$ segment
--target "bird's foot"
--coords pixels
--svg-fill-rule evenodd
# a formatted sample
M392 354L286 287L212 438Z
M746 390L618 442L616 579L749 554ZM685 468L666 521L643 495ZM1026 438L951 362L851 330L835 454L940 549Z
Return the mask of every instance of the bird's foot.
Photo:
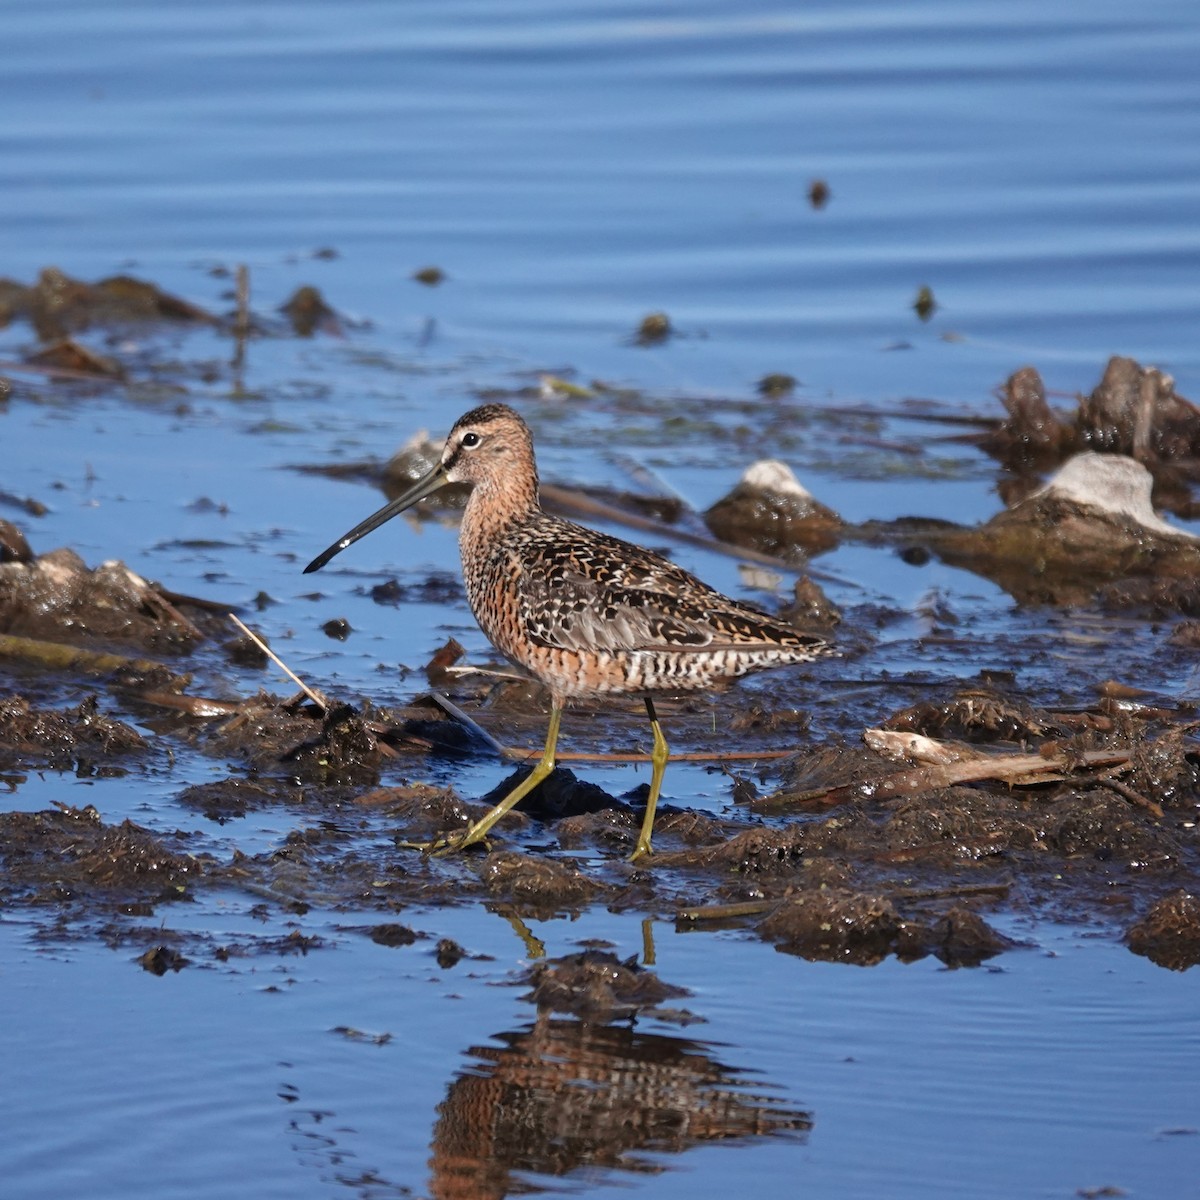
M486 849L489 845L485 837L486 827L481 829L478 821L457 832L440 834L432 842L404 842L398 844L404 848L418 849L424 854L431 857L443 857L478 843L483 843Z
M470 843L469 838L473 827L468 828L452 836L439 839L438 843L429 851L430 857L444 857L460 850Z
M649 838L640 837L636 846L628 861L632 863L651 859L654 856Z
M431 841L405 841L396 843L400 848L415 849L430 857L442 857L483 839L480 835L472 836L475 832L475 825L454 833L441 833Z
M395 844L401 849L412 849L427 854L433 853L446 845L446 838L440 835L432 841L423 842L419 841L400 841Z

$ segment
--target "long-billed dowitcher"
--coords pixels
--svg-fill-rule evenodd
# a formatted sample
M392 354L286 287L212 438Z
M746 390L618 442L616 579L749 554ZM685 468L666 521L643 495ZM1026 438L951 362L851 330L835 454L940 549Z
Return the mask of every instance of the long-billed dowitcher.
M448 483L472 484L460 529L460 551L469 606L484 633L506 657L530 671L550 690L551 710L544 751L530 774L475 824L435 848L459 848L482 840L496 822L553 771L562 709L568 700L610 693L642 695L653 731L652 770L645 814L633 859L650 853L655 809L669 752L650 693L695 690L766 667L811 660L832 648L822 638L796 630L710 588L688 572L645 549L545 513L539 505L539 484L531 433L522 418L506 405L488 404L464 414L451 429L439 462L419 482L340 538L304 569L315 572L360 538Z

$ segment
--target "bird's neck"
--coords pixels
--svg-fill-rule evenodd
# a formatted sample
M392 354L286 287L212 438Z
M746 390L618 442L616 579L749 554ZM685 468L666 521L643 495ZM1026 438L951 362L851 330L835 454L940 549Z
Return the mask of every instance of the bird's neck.
M501 541L508 531L523 526L540 511L538 481L535 473L503 481L485 480L476 484L468 497L461 524L460 541L463 557L482 558L489 545Z

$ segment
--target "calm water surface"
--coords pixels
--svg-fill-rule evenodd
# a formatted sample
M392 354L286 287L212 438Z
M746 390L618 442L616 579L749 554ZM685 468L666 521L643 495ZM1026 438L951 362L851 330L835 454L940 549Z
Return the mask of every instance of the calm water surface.
M821 498L853 520L909 513L976 521L996 510L992 464L910 414L912 397L950 413L996 413L993 387L1028 362L1063 396L1091 389L1112 352L1158 364L1200 398L1200 9L1182 0L904 4L636 3L107 3L6 3L0 95L0 274L28 281L51 263L87 280L128 269L220 312L230 307L222 268L250 265L256 309L267 315L301 283L317 284L346 320L343 338L256 340L235 395L226 340L205 333L156 344L156 358L178 356L185 393L143 380L124 393L21 393L0 410L5 492L42 498L52 512L26 526L36 550L71 544L91 563L113 556L174 588L245 606L262 590L279 602L258 620L291 665L315 682L387 703L420 689L394 665L419 666L450 632L480 657L485 647L465 607L382 609L361 592L382 578L457 569L453 528L390 528L327 571L320 602L297 567L378 503L366 488L298 475L288 465L383 456L420 426L442 433L480 389L528 386L543 369L639 388L641 407L620 414L572 401L524 400L548 477L628 486L630 458L703 509L760 453L781 454ZM893 1197L1066 1197L1095 1186L1171 1200L1200 1195L1200 993L1195 972L1174 976L1128 954L1106 930L1066 930L1015 919L1008 932L1030 944L984 970L806 964L734 935L654 929L658 968L707 1024L643 1030L690 1046L813 1121L809 1133L635 1155L642 1168L576 1172L565 1185L583 1194ZM199 966L159 980L138 969L131 951L47 940L25 912L0 913L0 1170L13 1197L442 1195L437 1114L458 1081L487 1073L479 1052L524 1038L534 1013L506 983L527 953L506 922L476 909L403 914L414 927L492 957L441 970L424 943L389 950L346 927L378 920L313 909L299 924L332 944L307 956ZM820 561L843 608L878 601L912 612L855 671L919 669L968 676L1005 658L1003 638L1039 632L1048 651L1017 683L1082 704L1096 678L1149 679L1168 694L1200 699L1197 677L1140 624L1018 610L990 583L935 564L910 569L887 553L848 546ZM85 802L156 829L200 828L216 854L271 849L292 831L285 811L217 828L172 799L222 768L185 754L149 781L32 777L4 802L24 809ZM640 953L643 931L633 918L594 912L536 929L552 954L595 936ZM264 928L249 898L231 894L168 919L221 940ZM969 660L915 649L930 598L949 604L977 641ZM768 600L771 580L747 582L735 563L686 547L676 557L726 589ZM701 768L677 766L667 779L675 803L714 811L728 802ZM431 765L429 777L477 795L495 781L492 765ZM666 310L680 335L654 349L631 344L638 320ZM774 370L802 380L792 401L756 402L754 381ZM17 358L33 336L20 324L0 331L0 359ZM358 632L342 646L319 633L330 616L345 616ZM536 1162L515 1169L508 1188L547 1185ZM909 307L924 283L940 304L926 324ZM394 1036L382 1047L330 1031L340 1027ZM427 264L449 276L436 290L410 279ZM818 177L833 194L819 213L805 198ZM596 781L623 792L632 777L614 768Z

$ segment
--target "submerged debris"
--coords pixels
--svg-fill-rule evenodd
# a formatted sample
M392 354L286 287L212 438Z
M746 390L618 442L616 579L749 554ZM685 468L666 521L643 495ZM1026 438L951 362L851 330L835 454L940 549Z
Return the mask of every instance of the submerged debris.
M590 949L579 953L535 963L525 972L524 981L532 985L532 989L524 998L537 1005L540 1011L567 1013L589 1022L605 1024L633 1019L639 1015L686 1021L686 1014L664 1013L661 1007L664 1001L690 995L686 989L665 983L653 972L639 965L635 958L623 962L608 951Z
M31 365L53 368L61 372L123 380L125 373L124 368L114 359L97 352L69 337L64 337L53 341L36 351L26 355L25 361Z
M41 905L77 904L82 911L89 902L107 907L136 900L150 903L183 900L204 872L200 861L183 851L181 837L163 838L127 820L116 826L104 823L94 807L76 808L63 805L56 811L0 813L0 907L17 903Z
M894 953L901 959L912 960L932 954L950 966L974 966L1012 947L1014 943L990 927L975 911L957 905L931 924L901 918L890 900L881 896L860 894L825 888L818 893L805 892L783 902L758 925L758 933L784 950L810 959L841 961L869 966Z
M1083 604L1098 598L1120 606L1153 603L1188 613L1200 613L1200 539L1159 519L1150 502L1152 479L1145 467L1130 458L1088 452L1072 457L1046 485L976 529L948 527L924 530L925 542L945 561L990 578L1024 603ZM1134 579L1143 581L1138 588L1105 586Z
M341 322L335 310L327 303L319 290L312 285L303 285L280 307L280 311L287 317L294 331L298 336L307 337L318 331L338 336L342 331Z
M537 915L580 909L609 891L605 885L588 877L575 866L564 862L507 851L497 851L487 857L481 871L481 877L491 895L507 900L519 910Z
M815 959L833 959L867 965L880 961L895 949L902 923L892 904L884 897L824 890L816 893L807 892L781 904L759 924L758 931L764 939L777 943L785 950Z
M805 956L870 962L892 953L908 958L934 953L948 962L968 964L1003 949L1006 943L978 919L978 905L1002 903L1018 878L1024 902L1051 904L1057 916L1093 911L1092 904L1142 906L1174 884L1194 878L1200 859L1195 817L1200 808L1200 745L1185 726L1148 713L1143 719L1042 711L977 689L911 708L891 719L892 730L868 736L869 748L823 746L797 755L785 768L783 787L752 805L768 813L785 808L806 814L802 822L715 835L694 849L662 853L658 864L714 880L709 903L696 908L694 884L685 916L691 920L729 920L761 915L759 934ZM975 744L938 742L929 733L949 729L972 738Z
M668 316L665 312L653 312L644 317L638 326L633 339L635 344L645 346L661 344L674 334L674 329Z
M1126 940L1130 949L1149 958L1157 964L1173 970L1185 970L1200 963L1200 899L1191 890L1179 890L1158 901L1145 916L1127 931Z
M688 921L736 921L782 949L808 957L867 963L891 954L906 959L932 954L953 965L975 965L1008 945L986 922L985 908L1004 904L1018 879L1022 904L1065 916L1141 910L1194 879L1200 860L1195 818L1200 806L1200 749L1186 720L1156 708L1081 713L1045 711L996 691L975 687L911 706L868 735L866 746L818 746L787 761L780 788L748 801L753 815L720 818L664 808L660 847L649 870L632 871L624 860L638 819L632 809L592 787L581 802L569 771L554 772L566 792L539 801L544 824L515 813L502 834L525 848L448 860L427 858L412 845L454 830L482 811L447 790L416 784L365 790L381 775L380 736L395 740L406 724L381 723L344 705L321 714L313 704L256 698L219 723L193 721L187 734L212 753L245 760L246 774L184 790L178 803L221 823L267 805L311 815L275 852L204 870L202 879L215 887L250 887L301 913L312 902L384 909L388 938L397 901L484 897L510 914L546 918L603 903L661 911L686 900ZM163 879L183 874L192 889L201 875L191 858L128 825L100 839L94 814L15 816L0 853L10 892L49 898L45 861L12 850L34 844L63 852L44 829L77 830L82 821L99 844ZM141 740L119 723L107 726L93 709L38 719L28 704L3 706L17 762L78 763L93 746L127 734L133 752ZM591 1006L612 964L586 964L578 991ZM566 848L591 847L587 859L546 854L547 838ZM1130 946L1153 946L1151 921L1130 936ZM88 857L91 882L107 879L96 857ZM96 743L65 734L77 720ZM160 891L138 890L139 902L154 903ZM408 939L398 925L392 945ZM620 1010L620 995L602 1004Z
M151 283L124 275L110 277L93 284L74 279L55 267L48 267L41 272L36 283L27 287L10 280L0 280L0 325L16 319L27 319L32 323L40 339L48 341L98 325L161 320L167 321L212 323L213 317L198 306L163 291Z
M1032 367L1024 367L1009 377L1001 395L1009 416L997 430L981 439L981 446L1015 472L1041 470L1077 452L1087 450L1129 456L1144 464L1160 479L1179 461L1187 472L1195 473L1194 459L1200 456L1200 408L1176 393L1173 378L1154 367L1145 367L1132 359L1115 355L1109 360L1102 378L1090 395L1080 398L1074 414L1055 414L1048 406L1040 374Z
M204 637L200 630L154 587L119 561L108 561L91 570L75 552L64 548L44 554L33 560L0 562L0 633L69 644L134 644L144 649L181 654L189 651Z
M832 548L840 539L843 523L837 514L817 500L797 479L787 464L776 460L762 460L748 467L733 491L710 507L704 515L705 521L716 537L735 545L746 546L770 554L779 554L796 547L813 554Z
M194 809L206 818L219 824L246 816L248 812L274 805L286 805L299 806L303 798L301 786L293 779L282 780L252 776L244 777L235 775L228 778L187 787L176 796L176 802L185 809Z

